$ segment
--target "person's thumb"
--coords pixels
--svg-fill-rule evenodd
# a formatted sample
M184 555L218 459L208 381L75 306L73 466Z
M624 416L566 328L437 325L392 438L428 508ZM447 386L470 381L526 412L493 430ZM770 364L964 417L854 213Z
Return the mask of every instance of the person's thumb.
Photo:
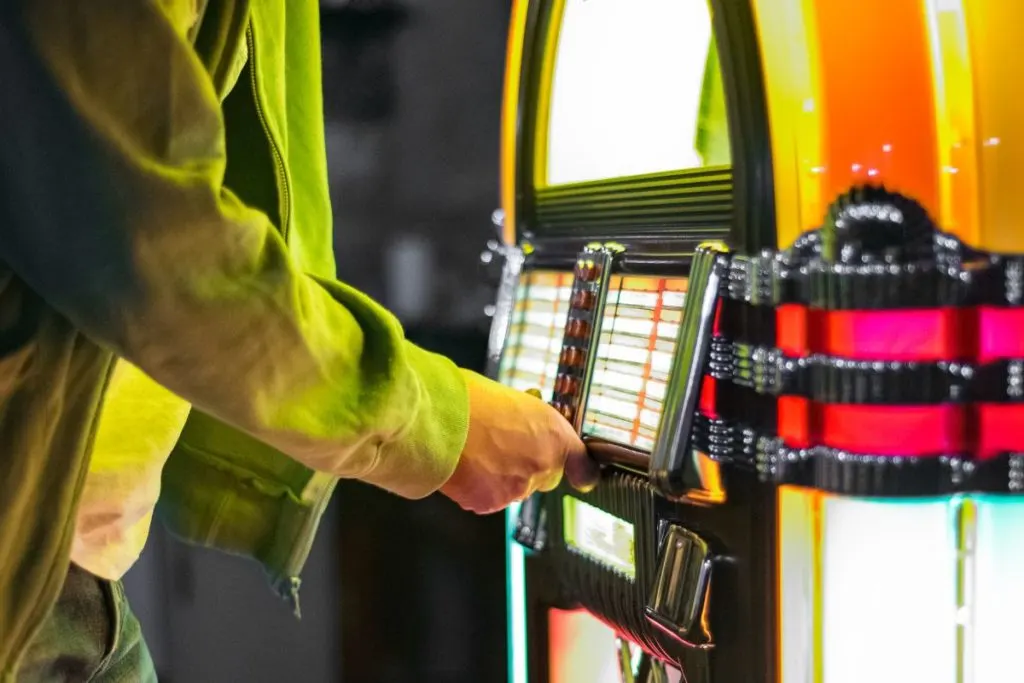
M584 492L591 490L598 482L600 475L600 469L598 463L589 455L585 446L573 430L568 439L567 447L567 456L565 462L565 477L574 488Z

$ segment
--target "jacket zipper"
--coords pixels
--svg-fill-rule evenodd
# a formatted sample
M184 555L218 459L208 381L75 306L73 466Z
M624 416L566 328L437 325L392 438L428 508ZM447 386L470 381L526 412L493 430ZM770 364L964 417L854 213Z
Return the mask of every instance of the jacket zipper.
M314 501L300 531L298 541L289 554L275 587L281 596L290 602L296 616L300 617L299 592L301 581L298 575L301 567L307 559L314 540L316 528L329 502L337 483L337 478L317 472L308 483L303 497L313 497ZM246 37L250 63L250 79L255 110L270 146L281 194L281 231L286 241L290 231L291 197L288 179L282 153L268 123L262 104L257 81L258 68L253 25L251 20L246 31Z
M281 196L281 231L287 242L290 225L290 190L283 156L266 118L261 101L257 80L257 73L258 67L256 55L253 25L251 19L246 31L247 48L248 52L250 79L255 110L270 146L272 156L276 170L278 185Z
M298 535L299 540L290 553L283 568L283 574L276 583L277 592L291 604L294 613L297 618L301 617L299 598L299 590L302 582L298 576L302 565L306 562L315 538L315 532L339 480L335 477L324 473L314 473L303 494L303 498L314 497L314 501Z

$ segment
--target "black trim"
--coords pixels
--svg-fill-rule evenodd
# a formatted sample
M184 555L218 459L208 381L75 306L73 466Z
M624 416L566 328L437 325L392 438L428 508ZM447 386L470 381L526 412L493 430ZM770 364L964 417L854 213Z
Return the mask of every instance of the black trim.
M532 188L532 169L534 165L534 157L537 110L536 106L543 55L544 39L551 21L551 3L540 0L531 0L528 4L524 30L517 106L515 174L515 227L517 242L535 223L535 204Z
M732 161L734 205L730 243L736 251L757 255L762 249L776 249L776 217L770 129L756 25L750 0L710 0L713 30L717 40L725 94Z
M728 168L712 168L668 172L609 180L573 184L541 189L536 192L535 228L523 235L529 239L536 233L543 235L617 236L639 234L650 236L663 234L698 233L725 238L731 221L733 199L732 174Z
M664 277L688 277L693 256L703 238L680 238L653 243L627 239L617 240L627 250L617 258L613 274ZM535 249L524 260L523 271L538 270L558 270L568 272L573 270L580 251L591 239L564 238L556 240L545 240L535 245Z
M826 446L799 448L789 446L762 425L754 429L738 420L710 417L700 413L695 421L692 445L723 464L723 473L733 478L746 471L756 471L760 482L770 485L796 485L844 495L899 498L981 492L1024 494L1024 453L1001 453L994 457L980 459L961 453L922 455L886 455L851 452Z

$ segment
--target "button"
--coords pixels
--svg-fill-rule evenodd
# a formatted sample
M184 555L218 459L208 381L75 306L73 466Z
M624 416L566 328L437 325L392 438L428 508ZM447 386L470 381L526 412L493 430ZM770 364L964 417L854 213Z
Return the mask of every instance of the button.
M544 494L539 492L533 494L523 502L520 508L513 537L516 542L530 550L536 552L541 552L546 544L546 513L544 505Z
M583 350L577 347L564 347L560 357L560 364L569 368L575 368L582 367L584 359L584 354Z
M572 422L575 414L574 408L569 402L554 402L553 406L567 421Z
M594 293L585 289L581 289L576 291L571 300L571 307L581 310L591 310L594 304Z
M554 389L557 394L570 395L575 395L578 387L578 383L577 379L567 374L563 374L557 375L554 386Z
M656 576L645 611L647 620L660 630L684 645L699 648L712 648L713 644L708 612L710 607L712 569L715 560L706 541L693 532L678 525L670 524L660 549Z
M576 263L575 274L578 279L584 282L593 282L599 275L600 269L595 261L588 259L582 259Z
M585 320L578 318L571 318L567 326L566 333L570 338L585 339L590 335L590 324Z

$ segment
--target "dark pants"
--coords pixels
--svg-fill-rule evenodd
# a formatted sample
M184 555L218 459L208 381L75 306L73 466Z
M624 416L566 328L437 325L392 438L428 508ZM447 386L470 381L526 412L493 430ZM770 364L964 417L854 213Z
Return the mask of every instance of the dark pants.
M22 661L18 677L18 683L156 683L157 679L149 652L144 641L139 623L129 608L121 583L102 580L72 564L66 578L62 592L54 609L43 625Z

